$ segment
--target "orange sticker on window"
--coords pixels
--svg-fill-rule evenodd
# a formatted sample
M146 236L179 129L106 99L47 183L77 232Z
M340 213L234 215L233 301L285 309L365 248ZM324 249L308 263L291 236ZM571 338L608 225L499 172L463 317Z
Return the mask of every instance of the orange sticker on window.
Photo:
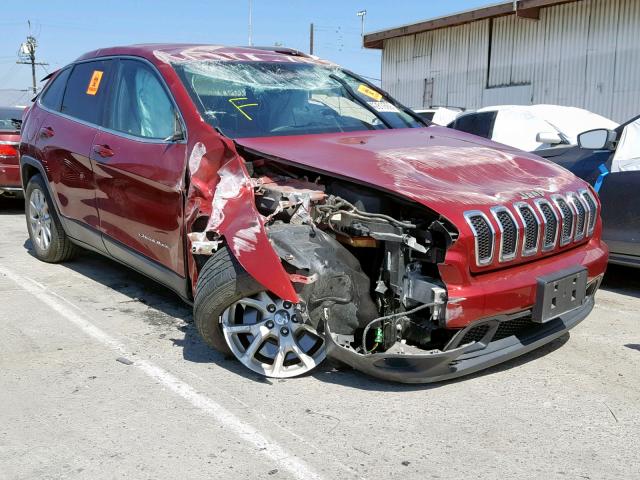
M377 101L379 101L382 99L382 95L376 91L363 84L360 84L357 91Z
M86 94L91 95L96 95L97 91L98 91L102 76L103 76L103 71L95 70L93 73L86 91Z

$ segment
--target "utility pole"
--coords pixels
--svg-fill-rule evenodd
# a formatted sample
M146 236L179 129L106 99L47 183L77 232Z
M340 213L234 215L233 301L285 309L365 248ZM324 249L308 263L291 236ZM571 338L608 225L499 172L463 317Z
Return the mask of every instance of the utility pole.
M362 10L357 12L357 16L360 17L361 21L361 37L362 41L361 48L364 48L363 40L364 40L365 20L365 19L367 12L366 10Z
M35 37L29 34L25 42L21 46L19 52L19 58L22 59L15 62L18 64L30 64L32 72L32 89L34 94L37 93L36 70L36 65L40 65L44 66L49 64L44 62L36 62L36 54L37 42ZM30 28L30 20L29 22L29 30Z
M310 55L313 55L314 53L314 24L312 23L310 23L310 30L309 35L310 33L309 42L309 51Z
M248 0L249 11L248 26L248 32L249 46L253 46L252 22L252 0Z

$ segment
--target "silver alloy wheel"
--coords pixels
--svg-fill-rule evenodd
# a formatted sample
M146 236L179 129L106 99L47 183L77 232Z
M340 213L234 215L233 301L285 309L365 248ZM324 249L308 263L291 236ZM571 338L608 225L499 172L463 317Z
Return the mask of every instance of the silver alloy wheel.
M233 304L224 311L220 319L224 336L229 347L239 361L251 370L269 377L282 378L289 378L309 372L322 362L326 356L324 339L311 325L304 323L302 314L297 306L277 298L272 298L266 291L256 295L244 298Z
M51 224L52 220L50 214L48 204L44 194L38 187L31 192L29 203L29 220L31 228L32 238L40 249L44 251L48 250L51 243L52 233Z

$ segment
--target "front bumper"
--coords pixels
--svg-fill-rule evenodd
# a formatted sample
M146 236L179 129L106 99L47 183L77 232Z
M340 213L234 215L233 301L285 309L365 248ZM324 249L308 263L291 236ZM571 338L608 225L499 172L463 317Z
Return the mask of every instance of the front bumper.
M327 355L367 374L386 380L404 383L429 383L447 380L476 372L506 361L529 352L546 344L561 336L587 317L594 306L594 296L601 279L598 280L593 289L580 307L533 329L493 341L485 335L482 339L447 350L415 354L382 353L363 355L337 344L328 330L325 337L327 342ZM499 323L508 319L505 315L469 325L464 331L477 327L479 323Z

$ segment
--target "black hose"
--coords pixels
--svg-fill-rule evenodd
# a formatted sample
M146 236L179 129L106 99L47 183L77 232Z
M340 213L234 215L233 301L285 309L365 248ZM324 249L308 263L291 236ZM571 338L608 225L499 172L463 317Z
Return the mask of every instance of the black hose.
M385 316L374 319L367 324L364 329L362 336L362 347L365 354L369 353L366 347L366 336L372 324L399 317L403 316L407 316L418 312L429 307L435 306L435 303L431 303L427 304L424 304L414 308L414 309Z
M385 220L393 224L402 228L416 228L416 225L409 222L405 222L397 220L390 216L384 214L376 213L371 213L362 211L346 200L340 197L336 197L336 206L339 207L343 205L347 205L351 210L351 212L347 211L347 213L356 214L353 216L359 216L363 219L370 218L376 218Z

